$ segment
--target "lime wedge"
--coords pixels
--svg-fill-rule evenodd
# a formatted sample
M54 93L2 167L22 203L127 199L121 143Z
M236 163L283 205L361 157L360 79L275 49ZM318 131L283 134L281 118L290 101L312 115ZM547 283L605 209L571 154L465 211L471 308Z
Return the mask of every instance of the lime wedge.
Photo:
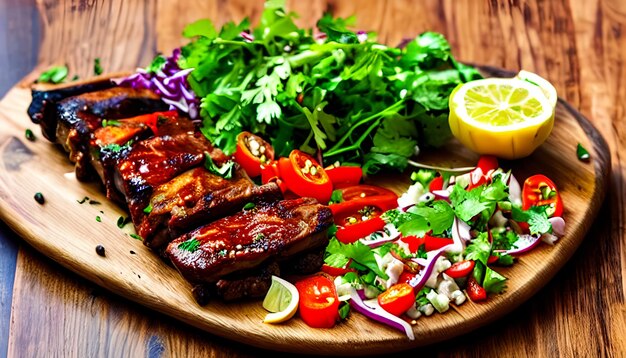
M272 283L263 301L263 308L272 313L267 314L263 321L266 323L281 323L293 317L296 313L299 301L299 294L296 287L291 283L277 276L272 276Z

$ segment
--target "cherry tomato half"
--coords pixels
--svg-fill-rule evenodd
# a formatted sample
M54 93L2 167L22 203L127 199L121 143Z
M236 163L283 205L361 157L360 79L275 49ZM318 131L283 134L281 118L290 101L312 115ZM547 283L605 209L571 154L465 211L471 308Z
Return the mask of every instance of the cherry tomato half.
M472 271L474 269L475 263L473 260L464 260L455 263L449 268L444 271L447 275L453 278L460 278L467 277Z
M283 157L278 160L278 169L281 177L284 181L290 191L301 197L311 197L315 198L321 203L326 204L330 200L333 189L332 184L326 172L313 157L297 149L291 152L288 158Z
M416 295L413 287L407 283L403 282L404 283L398 283L392 286L383 292L378 297L378 301L381 307L386 311L396 316L400 316L410 308L415 302Z
M524 183L522 191L522 208L526 210L534 206L548 206L546 212L549 217L558 217L562 216L563 210L563 205L561 197L553 181L546 176L541 174L537 174L527 178Z
M358 185L361 181L363 174L362 168L357 166L340 166L336 167L331 167L326 169L326 173L327 173L335 189L338 189L342 187L353 186Z
M274 160L274 151L271 145L261 137L246 131L243 131L237 137L237 146L234 155L235 161L241 165L241 166L250 177L258 177L261 173L261 164Z
M473 275L469 277L466 290L469 297L473 302L478 302L483 301L487 299L487 293L485 289L477 282Z
M432 192L439 190L442 190L443 188L444 181L442 176L437 176L439 177L435 177L429 184L429 191Z
M296 282L295 285L299 293L300 298L299 303L299 313L303 321L312 328L330 328L334 326L339 317L339 301L334 282L325 275L316 275L307 277Z

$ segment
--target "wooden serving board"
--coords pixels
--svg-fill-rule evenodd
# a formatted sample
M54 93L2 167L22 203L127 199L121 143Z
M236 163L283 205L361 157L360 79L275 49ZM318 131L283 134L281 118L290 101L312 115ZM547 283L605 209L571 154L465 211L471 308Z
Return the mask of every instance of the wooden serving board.
M139 241L131 238L132 223L121 229L116 224L119 217L128 215L121 208L108 201L97 183L84 183L77 181L65 152L43 138L37 126L31 123L26 111L31 99L27 80L13 88L0 103L0 216L33 247L72 271L121 296L208 332L250 345L278 351L324 355L355 355L396 352L441 341L469 332L508 313L534 294L547 283L572 255L585 236L604 199L610 172L610 154L606 143L595 128L581 115L564 101L559 101L554 129L548 140L531 156L521 160L500 162L503 168L511 169L520 182L529 175L542 172L552 178L560 189L565 206L566 234L553 246L540 244L535 250L521 257L512 267L498 270L509 278L507 292L491 297L485 304L475 304L469 301L458 307L452 305L448 312L418 319L414 328L416 340L410 341L403 333L373 321L355 312L344 322L331 329L311 329L297 317L281 325L263 324L262 320L266 313L259 300L236 303L211 302L206 307L198 306L191 295L189 286L173 268L167 265ZM420 155L419 161L450 167L473 166L478 158L453 140L445 149ZM371 179L401 193L409 183L407 174ZM575 148L579 142L592 154L589 162L578 161ZM511 77L512 73L483 67L484 75ZM28 127L38 136L34 142L26 140L24 134ZM95 247L100 243L107 249L105 258L96 254ZM32 198L37 191L46 197L42 206ZM77 203L85 197L96 200L101 204Z

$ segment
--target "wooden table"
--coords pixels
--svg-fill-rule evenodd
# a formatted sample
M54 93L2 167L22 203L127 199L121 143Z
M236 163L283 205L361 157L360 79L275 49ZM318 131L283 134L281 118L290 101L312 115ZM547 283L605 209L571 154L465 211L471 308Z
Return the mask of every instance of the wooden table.
M442 32L451 41L457 59L515 70L524 69L536 72L554 83L560 95L587 116L607 140L611 150L613 172L606 201L589 233L574 256L539 293L504 318L464 336L408 353L444 356L514 356L620 356L626 353L626 310L623 274L626 270L624 170L621 165L621 155L626 155L626 115L624 103L626 99L626 38L621 35L626 26L626 3L620 0L488 1L459 0L439 1L335 1L314 0L306 2L288 1L288 7L301 14L299 25L311 27L326 9L342 17L357 14L358 28L377 31L381 42L393 44L426 30ZM260 355L261 350L225 340L190 327L114 295L83 279L33 250L0 221L0 351L10 356L200 356L239 357ZM39 70L50 64L68 63L72 74L87 77L93 72L93 60L98 57L106 71L126 70L146 65L158 51L166 53L185 42L179 34L186 23L204 17L212 18L217 25L248 16L255 22L264 2L242 0L189 2L165 0L147 1L86 1L0 0L0 91L1 95L40 63Z

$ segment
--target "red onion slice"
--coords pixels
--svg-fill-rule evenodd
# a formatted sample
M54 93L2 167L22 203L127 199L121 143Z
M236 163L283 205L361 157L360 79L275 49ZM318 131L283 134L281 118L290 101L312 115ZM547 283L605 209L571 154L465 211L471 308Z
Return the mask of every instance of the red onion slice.
M556 235L560 236L564 235L565 231L565 222L563 218L561 217L552 217L548 219L548 220L552 226L553 231Z
M351 307L365 316L372 319L404 332L410 341L415 339L412 326L407 322L401 318L391 314L383 309L378 303L377 299L373 299L365 301L362 300L357 290L351 287L350 297L351 295L350 304Z
M434 250L427 253L427 258L425 262L421 259L413 259L411 260L425 267L419 273L408 282L411 286L415 288L416 292L420 290L424 285L430 276L434 268L435 264L437 260L447 247L455 244L451 244L437 250Z
M509 192L509 199L512 204L516 205L520 205L522 204L521 193L521 189L520 185L518 181L512 173L509 176L508 180Z

